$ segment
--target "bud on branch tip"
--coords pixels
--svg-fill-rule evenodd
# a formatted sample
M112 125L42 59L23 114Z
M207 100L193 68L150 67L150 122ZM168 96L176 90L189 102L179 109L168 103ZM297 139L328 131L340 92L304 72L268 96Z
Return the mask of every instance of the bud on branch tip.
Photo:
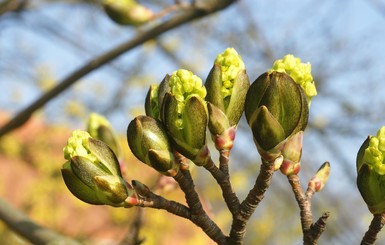
M329 162L325 162L318 170L317 172L312 178L309 182L308 187L312 189L317 192L319 192L325 185L329 177L330 173L330 164Z
M75 130L72 134L63 150L64 156L67 161L62 168L62 173L64 181L71 193L81 200L90 204L118 206L123 207L129 207L132 205L124 201L129 197L131 198L136 197L136 193L127 184L122 178L118 161L113 151L102 141L94 139L85 131Z
M383 188L385 184L385 126L383 126L377 132L376 136L369 136L363 143L358 152L356 164L357 170L357 185L360 192L370 211L374 214L380 214L385 212L385 189Z
M273 65L269 72L270 73L274 71L282 72L286 73L291 76L296 83L300 85L306 94L309 105L310 107L310 102L312 98L317 94L316 88L311 73L311 63L301 63L301 59L289 54L282 59L276 60Z

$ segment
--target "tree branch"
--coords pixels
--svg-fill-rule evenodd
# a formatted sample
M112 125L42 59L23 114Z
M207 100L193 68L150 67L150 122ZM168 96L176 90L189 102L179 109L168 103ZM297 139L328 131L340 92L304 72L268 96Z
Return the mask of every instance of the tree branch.
M64 91L85 75L102 66L126 52L150 40L155 38L168 31L191 21L213 13L223 9L235 2L235 0L213 0L209 1L205 1L196 5L188 7L183 7L180 12L168 20L145 32L137 34L137 36L97 57L93 59L69 75L61 81L54 87L17 114L0 128L0 137L13 130L21 126L28 121L32 114L42 107L48 102Z
M9 227L11 229L32 243L37 245L54 244L80 245L80 243L76 241L62 235L54 231L41 226L35 223L24 214L17 209L12 206L4 200L0 198L0 219L4 221Z
M257 178L254 186L249 192L245 200L241 203L239 212L233 222L230 233L230 239L229 244L242 244L243 238L245 234L246 230L246 226L248 221L255 210L264 197L264 194L270 185L275 169L275 164L264 161L262 162L260 172Z
M201 228L211 239L219 244L226 244L226 238L221 230L214 221L210 219L210 218L204 210L198 195L195 190L193 181L190 177L189 170L180 170L174 178L178 183L180 187L185 194L186 201L191 210L191 216L190 220L195 224ZM180 172L183 171L184 173Z
M300 184L299 178L297 174L293 174L288 176L288 180L291 186L296 200L300 209L301 224L302 228L303 236L303 240L304 244L309 245L313 245L317 244L319 238L322 233L325 229L327 220L329 216L328 212L324 213L313 225L313 217L311 209L311 199L315 191L310 188L304 193Z
M204 166L211 174L215 179L219 185L222 191L222 195L230 212L232 213L233 217L238 213L240 204L239 200L236 194L233 189L230 181L230 177L228 173L227 161L225 162L221 161L220 166L222 166L222 169L225 169L225 172L224 172L216 166L212 160L209 163ZM223 158L221 153L221 160ZM224 168L223 165L227 165Z
M373 218L368 230L365 234L360 244L363 245L370 245L374 244L377 239L377 235L381 230L383 227L385 223L385 214L376 214L378 215L373 215Z

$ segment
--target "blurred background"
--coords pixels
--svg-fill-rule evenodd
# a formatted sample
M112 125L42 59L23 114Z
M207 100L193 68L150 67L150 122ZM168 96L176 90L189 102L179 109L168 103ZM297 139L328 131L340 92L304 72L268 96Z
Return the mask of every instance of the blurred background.
M39 223L80 240L88 240L90 244L119 244L127 232L137 209L116 209L109 207L94 207L82 203L72 196L62 183L60 169L63 162L62 149L72 129L85 128L85 121L90 112L97 112L107 117L121 136L121 142L126 154L127 179L137 179L151 186L157 178L156 173L134 159L127 146L125 133L128 123L136 116L144 113L144 99L150 84L159 83L165 76L180 68L189 69L205 80L217 54L233 46L243 58L251 81L267 70L274 61L290 53L312 64L312 72L319 94L312 100L309 125L305 133L301 175L303 189L321 164L326 161L331 162L331 176L325 188L313 197L313 214L316 219L325 211L332 212L325 231L318 244L358 244L372 219L356 187L355 157L360 146L368 135L374 135L385 122L384 110L385 104L385 61L385 0L301 1L242 0L219 12L170 31L123 55L86 76L36 113L26 125L0 139L0 196L13 204ZM147 26L140 28L120 26L111 21L97 2L70 0L56 1L0 0L0 126L69 74L93 58L146 30ZM301 244L302 238L298 208L286 178L281 173L275 173L272 185L248 226L245 244ZM144 224L141 233L145 244L210 244L204 234L191 223L162 211L143 209ZM230 162L232 183L241 201L252 186L258 173L260 161L246 122L242 118ZM227 233L231 224L231 216L225 206L215 181L202 169L194 168L193 173L199 193L211 215ZM8 230L0 220L0 244L28 244ZM157 12L175 3L170 0L141 0L142 4ZM158 193L183 202L181 191L159 189ZM379 236L378 244L385 244L385 235L383 231ZM13 10L8 7L10 2L19 3Z

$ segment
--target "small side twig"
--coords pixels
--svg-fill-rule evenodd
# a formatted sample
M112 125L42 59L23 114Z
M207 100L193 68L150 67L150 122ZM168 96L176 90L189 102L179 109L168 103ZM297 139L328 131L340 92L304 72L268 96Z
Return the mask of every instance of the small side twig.
M360 244L363 245L372 245L377 239L377 235L381 230L383 227L385 223L385 213L381 214L378 214L374 215L368 230L365 234Z
M303 235L303 244L308 245L313 245L317 244L318 240L322 233L325 229L327 220L329 216L328 212L324 213L313 225L313 217L311 207L311 199L315 192L314 189L310 188L307 189L306 193L304 193L300 183L299 176L294 174L288 176L288 180L292 188L294 195L299 207L300 211L301 223Z

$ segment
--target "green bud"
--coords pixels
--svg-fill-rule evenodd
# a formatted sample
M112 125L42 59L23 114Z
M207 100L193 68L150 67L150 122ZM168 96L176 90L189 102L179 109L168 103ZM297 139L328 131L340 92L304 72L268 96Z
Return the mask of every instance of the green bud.
M300 170L300 163L302 152L303 131L300 131L289 138L288 138L281 151L284 158L284 159L280 168L281 172L287 176L294 174L298 174Z
M161 122L149 116L138 116L130 122L127 131L127 137L129 146L132 152L139 160L155 169L163 174L170 175L176 174L177 168L174 158L173 153L166 130Z
M304 131L308 121L309 107L308 108L306 97L301 87L293 81L291 77L285 73L277 72L274 71L270 73L265 73L258 77L250 87L246 96L245 113L248 122L253 134L256 145L262 157L267 161L271 161L280 156L286 140L300 131Z
M117 157L120 158L122 154L118 138L115 133L111 125L107 119L103 116L96 113L91 113L89 116L87 123L87 131L91 136L91 137L102 141L106 143L114 152Z
M209 119L208 126L211 133L213 142L214 142L215 146L218 151L227 150L231 150L232 148L236 133L236 129L237 125L231 126L226 115L219 108L209 102L207 108L208 106Z
M206 93L206 89L202 85L202 80L191 72L186 70L181 69L173 73L164 83L169 85L170 91L165 94L162 102L161 113L161 118L167 129L173 141L176 150L199 165L204 164L205 160L201 159L201 153L206 151L202 148L206 148L206 129L208 121L208 117L205 99Z
M139 4L133 0L102 0L102 4L105 11L110 18L117 23L123 25L129 25L138 26L146 23L154 17L154 13L149 9Z
M240 55L236 51L234 48L227 48L224 52L218 55L210 72L206 81L205 86L207 90L207 96L206 100L222 110L228 119L230 126L237 125L240 119L244 109L244 105L247 91L250 85L249 79L246 73L245 66Z
M329 162L325 162L318 170L317 172L308 183L308 187L312 189L316 192L318 192L322 190L326 183L329 177L330 173L330 164Z
M311 63L301 63L300 59L288 53L283 59L276 60L273 65L272 69L268 71L270 73L274 71L282 72L286 73L292 77L295 82L301 86L304 91L306 95L309 106L312 98L317 94L316 88L311 73Z
M63 166L62 171L62 175L66 185L73 195L85 202L98 205L107 205L123 207L128 207L132 206L125 201L127 197L135 198L136 194L127 184L122 178L119 163L113 151L104 142L92 138L86 131L75 130L72 134L63 150L65 159L69 160Z
M168 73L159 85L151 85L146 97L145 104L145 109L146 115L154 118L157 119L161 120L160 111L161 108L163 103L164 98L166 94L167 93L171 92L171 89L169 83L170 75L169 77Z
M231 127L230 123L228 120L227 116L217 107L209 102L207 104L209 119L208 126L210 131L212 135L220 135L227 129Z
M369 136L364 142L360 148L357 157L356 164L358 176L357 177L357 185L360 192L370 211L374 214L380 214L385 212L385 188L383 188L385 184L385 127L381 127L378 131L376 136Z

